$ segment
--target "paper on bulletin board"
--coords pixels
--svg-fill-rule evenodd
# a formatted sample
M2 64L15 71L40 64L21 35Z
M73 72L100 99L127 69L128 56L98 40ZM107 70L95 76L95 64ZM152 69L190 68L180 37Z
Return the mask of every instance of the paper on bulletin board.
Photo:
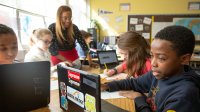
M115 21L118 22L118 23L123 21L123 17L121 16L119 16L115 18Z
M130 24L138 24L138 18L130 18Z
M144 17L143 23L150 25L151 24L151 20L153 19L146 17Z
M150 39L150 33L142 33L142 36L146 39Z
M140 25L135 25L135 31L143 31L143 24L138 24Z

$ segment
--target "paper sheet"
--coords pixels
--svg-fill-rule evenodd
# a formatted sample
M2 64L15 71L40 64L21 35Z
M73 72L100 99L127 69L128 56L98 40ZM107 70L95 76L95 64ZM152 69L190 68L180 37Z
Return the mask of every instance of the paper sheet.
M51 90L55 90L58 89L58 80L51 80L50 90L51 88Z
M123 73L119 73L119 74L114 75L110 77L109 77L105 74L100 74L100 76L103 80L104 78L109 81L110 80L117 80L126 79L127 75L128 74Z
M124 96L120 96L119 93L119 91L115 92L110 92L105 91L101 92L101 99L109 99L122 98L126 98Z

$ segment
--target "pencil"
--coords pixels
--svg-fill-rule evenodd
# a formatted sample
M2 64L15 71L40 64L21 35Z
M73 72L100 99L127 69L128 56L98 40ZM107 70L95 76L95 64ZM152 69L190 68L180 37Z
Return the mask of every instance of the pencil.
M104 63L105 69L108 70L106 63Z

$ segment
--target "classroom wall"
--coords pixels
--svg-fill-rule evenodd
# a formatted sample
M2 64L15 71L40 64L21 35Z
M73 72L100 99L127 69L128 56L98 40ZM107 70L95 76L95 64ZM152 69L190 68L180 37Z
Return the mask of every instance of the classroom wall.
M101 40L102 40L104 36L115 36L127 31L127 17L130 13L130 15L139 14L199 14L200 12L200 10L188 10L188 3L197 1L200 2L200 0L153 0L92 0L90 1L91 11L91 19L92 19L96 20L100 27L100 36ZM120 3L130 3L130 11L120 11ZM98 16L98 10L102 10L111 12L113 13L103 14L99 14Z

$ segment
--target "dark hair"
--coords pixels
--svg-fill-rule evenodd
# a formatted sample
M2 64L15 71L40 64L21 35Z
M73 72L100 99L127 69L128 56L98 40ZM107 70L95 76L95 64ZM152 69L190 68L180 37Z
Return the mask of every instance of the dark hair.
M5 34L11 34L15 36L16 36L16 35L12 28L9 27L3 24L0 24L0 35Z
M83 39L87 39L88 37L92 37L92 34L89 33L83 30L79 31L81 32Z
M174 26L170 26L166 27L158 32L155 36L155 39L160 39L169 41L173 44L172 47L174 49L175 49L179 57L180 56L188 53L191 54L192 54L194 49L195 43L195 37L192 31L189 29L185 27L181 26L177 26L173 25Z

